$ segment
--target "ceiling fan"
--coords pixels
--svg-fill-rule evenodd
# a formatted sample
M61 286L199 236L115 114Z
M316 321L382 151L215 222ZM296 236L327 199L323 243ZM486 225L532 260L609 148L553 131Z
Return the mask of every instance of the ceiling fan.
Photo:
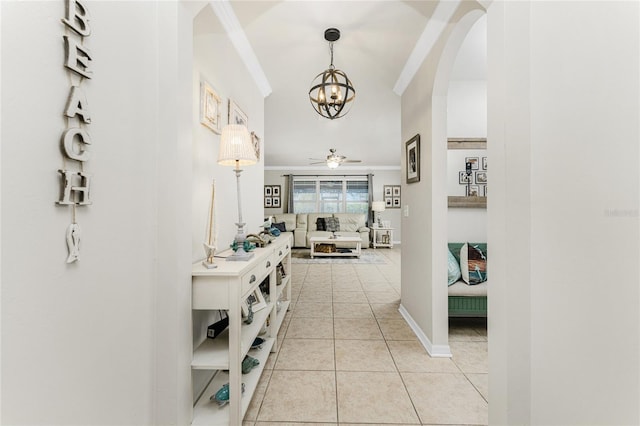
M336 169L340 164L347 163L358 163L362 160L349 160L344 156L336 154L336 149L330 148L330 154L324 159L318 159L310 158L310 160L318 160L309 164L314 165L321 164L325 164L331 169Z

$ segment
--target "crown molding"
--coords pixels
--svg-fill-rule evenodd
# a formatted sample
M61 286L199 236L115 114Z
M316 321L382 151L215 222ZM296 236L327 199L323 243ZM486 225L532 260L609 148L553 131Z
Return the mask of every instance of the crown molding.
M402 95L414 77L421 65L445 29L454 13L459 6L460 0L453 0L449 1L440 1L432 16L428 21L412 52L409 57L393 89L397 95L402 96Z
M247 37L236 16L228 0L215 0L208 2L224 28L232 43L263 96L266 97L271 94L272 89L264 71L259 62L249 42Z

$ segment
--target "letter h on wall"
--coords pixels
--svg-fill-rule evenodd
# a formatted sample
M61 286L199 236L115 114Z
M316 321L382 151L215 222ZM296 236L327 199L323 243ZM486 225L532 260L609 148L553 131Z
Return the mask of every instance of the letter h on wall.
M62 178L62 191L60 201L55 202L59 205L88 205L92 204L90 197L90 192L91 176L82 172L78 172L65 170L58 170Z

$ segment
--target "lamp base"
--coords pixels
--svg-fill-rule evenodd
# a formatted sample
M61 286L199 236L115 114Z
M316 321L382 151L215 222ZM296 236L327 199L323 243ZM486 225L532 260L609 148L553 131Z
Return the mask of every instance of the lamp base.
M247 261L251 259L255 254L256 253L248 253L242 248L238 248L238 250L231 255L226 258L226 261Z

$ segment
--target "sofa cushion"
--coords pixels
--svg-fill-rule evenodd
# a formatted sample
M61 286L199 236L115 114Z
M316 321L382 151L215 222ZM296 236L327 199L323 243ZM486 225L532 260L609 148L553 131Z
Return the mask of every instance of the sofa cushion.
M466 284L463 280L459 280L452 285L448 287L448 296L480 297L488 295L488 281L483 282L476 285L471 286Z
M340 226L340 231L357 232L362 228L366 226L366 215L358 213L336 213L332 215L339 220Z
M338 218L334 217L330 217L325 219L325 230L331 232L336 232L341 230L340 226L340 222Z
M274 222L272 225L272 226L282 232L286 232L287 230L285 222Z
M320 218L327 218L333 216L329 213L309 213L305 215L307 216L306 224L306 227L307 231L316 231L317 229L316 225L317 223L317 219Z
M459 264L454 255L448 249L448 285L450 286L461 278L461 272Z
M487 260L486 256L478 246L467 243L462 246L460 250L460 266L462 278L467 284L473 285L478 284L487 280Z

